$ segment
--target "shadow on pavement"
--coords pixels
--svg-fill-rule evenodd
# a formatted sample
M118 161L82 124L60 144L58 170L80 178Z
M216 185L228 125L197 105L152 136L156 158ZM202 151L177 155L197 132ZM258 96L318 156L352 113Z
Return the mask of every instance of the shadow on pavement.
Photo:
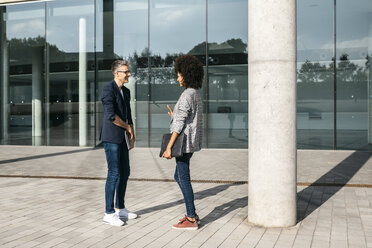
M340 163L309 186L297 194L297 221L299 222L303 220L314 211L322 205L327 201L348 183L355 174L359 171L372 155L370 152L356 151Z
M201 219L201 224L200 222L199 227L202 227L207 224L211 222L213 222L220 218L221 218L231 212L239 208L243 208L247 206L248 204L248 197L246 196L244 197L238 198L214 208L214 210L208 214L208 215Z
M39 155L24 157L17 158L5 160L1 160L0 163L1 164L5 164L17 162L22 161L30 160L34 159L45 158L55 156L70 154L84 152L93 150L97 149L101 149L98 147L93 147L95 148L90 148L75 150L61 152L51 153Z
M194 199L197 200L206 198L217 194L227 189L232 186L236 186L239 184L222 184L224 185L219 185L215 187L200 191L195 193L194 195ZM137 211L135 212L139 215L141 215L168 208L172 207L177 205L184 204L184 200L180 198L180 200L175 201L148 208Z

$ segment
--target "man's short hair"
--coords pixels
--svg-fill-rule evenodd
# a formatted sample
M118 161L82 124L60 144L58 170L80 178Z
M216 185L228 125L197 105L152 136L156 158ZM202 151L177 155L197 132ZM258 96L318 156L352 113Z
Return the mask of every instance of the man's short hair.
M111 68L112 74L114 75L117 69L122 66L129 66L129 62L126 60L116 60L112 63Z

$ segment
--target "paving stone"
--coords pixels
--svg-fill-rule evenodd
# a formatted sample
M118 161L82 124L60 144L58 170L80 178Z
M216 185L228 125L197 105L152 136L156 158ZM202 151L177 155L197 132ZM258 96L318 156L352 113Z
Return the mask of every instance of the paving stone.
M126 199L127 207L139 214L139 219L127 221L124 227L113 227L101 224L104 211L104 190L105 180L99 180L106 176L106 164L103 150L72 147L23 147L3 146L0 150L0 161L22 158L2 164L1 175L12 175L84 177L97 177L98 180L23 178L0 178L0 224L0 247L155 247L283 247L372 247L372 188L322 186L318 187L298 186L298 224L291 228L277 228L269 229L253 226L247 222L248 210L247 202L248 190L247 184L193 183L196 209L202 220L199 230L190 232L170 229L185 213L185 207L180 190L175 182L150 181L156 179L173 179L175 160L167 161L156 157L157 149L148 148L131 151L132 178L151 179L147 181L129 181ZM353 155L353 151L298 151L298 182L333 183L340 179L344 183L372 184L372 160L368 160L355 175L348 175L346 170L342 172L336 168L343 161ZM210 149L196 154L192 161L191 178L201 180L225 180L246 181L248 177L246 150L228 150L228 153ZM64 166L56 167L56 161L65 161ZM210 157L214 157L216 163L210 163ZM226 162L230 165L226 174ZM44 157L35 158L36 154Z
M293 245L293 248L306 248L311 247L312 241L312 237L309 237L309 239L298 239L296 238Z

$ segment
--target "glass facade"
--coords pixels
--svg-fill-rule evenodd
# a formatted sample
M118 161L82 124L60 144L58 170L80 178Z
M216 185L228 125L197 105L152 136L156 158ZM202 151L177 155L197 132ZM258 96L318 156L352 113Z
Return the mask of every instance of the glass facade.
M370 68L370 59L372 55L372 34L371 30L372 6L372 1L368 0L297 0L297 32L298 54L297 61L298 79L297 83L298 89L298 108L297 112L298 128L298 147L314 149L347 149L370 150L372 141L371 131L372 126L371 111Z
M336 72L337 112L337 122L336 126L337 140L337 147L341 149L366 149L370 150L372 147L372 114L371 103L372 97L371 84L372 32L372 1L368 0L358 0L352 1L338 0L336 7Z
M177 84L172 62L179 54L193 54L203 62L206 75L202 90L204 105L204 147L215 148L247 148L248 140L248 0L55 0L0 6L0 78L1 82L0 107L1 144L36 145L94 146L100 144L99 137L102 119L102 109L100 98L102 87L113 78L110 69L112 61L122 58L129 60L132 76L127 86L131 91L131 103L138 147L159 147L161 135L169 130L169 120L166 105L174 106L182 90ZM370 150L372 141L372 82L371 78L372 34L372 2L368 0L297 0L297 87L298 91L297 120L298 148L311 149L353 149Z
M46 79L47 83L45 89L46 103L45 116L47 129L46 130L46 141L48 145L73 145L92 146L95 144L94 135L95 126L94 117L95 113L94 109L95 95L95 52L95 27L94 23L95 17L94 0L84 0L80 1L68 0L62 1L54 1L46 2L46 67Z
M2 19L1 26L1 111L1 135L3 143L10 144L43 145L44 119L43 120L44 84L44 54L43 50L45 46L45 8L43 3L35 3L28 5L13 5L6 8L2 7L1 12Z
M297 67L298 71L297 76L297 136L299 148L324 149L332 149L334 140L334 73L333 62L334 50L334 37L333 33L334 25L333 8L334 10L333 0L309 0L311 1L297 0Z
M169 130L170 119L166 105L174 106L182 90L177 82L173 67L174 59L181 54L192 54L198 57L205 66L206 76L202 91L204 101L205 147L247 148L247 89L248 85L247 70L247 0L222 1L218 0L85 0L81 1L67 0L57 0L36 3L26 2L21 4L1 6L1 93L1 144L94 146L100 144L99 137L102 120L102 107L100 101L100 94L104 85L112 79L110 67L114 60L123 58L129 60L132 76L127 86L131 91L131 103L138 147L159 146L162 134Z
M183 90L177 81L172 65L175 58L180 54L185 54L190 53L197 56L205 65L206 16L206 2L198 0L187 0L183 1L165 0L151 0L149 11L150 15L149 24L149 43L150 81L148 105L149 121L146 127L147 134L150 141L150 146L158 147L161 142L162 133L169 132L169 128L170 118L167 113L167 104L173 108ZM197 45L201 49L194 49Z
M248 69L247 62L248 58L247 54L248 34L248 17L247 13L248 7L248 1L213 0L209 0L208 11L208 86L208 107L208 113L207 117L208 127L208 143L210 147L226 148L232 146L238 148L243 148L247 147L248 139Z

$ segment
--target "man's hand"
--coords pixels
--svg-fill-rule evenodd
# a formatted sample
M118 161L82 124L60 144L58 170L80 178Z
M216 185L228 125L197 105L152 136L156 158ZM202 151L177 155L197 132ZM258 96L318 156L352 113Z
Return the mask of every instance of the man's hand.
M131 125L127 125L126 130L129 136L130 141L131 140L134 139L134 134L133 127Z
M133 127L132 125L127 125L127 126L126 130L129 136L129 144L130 148L128 149L133 149L134 147L135 139Z

